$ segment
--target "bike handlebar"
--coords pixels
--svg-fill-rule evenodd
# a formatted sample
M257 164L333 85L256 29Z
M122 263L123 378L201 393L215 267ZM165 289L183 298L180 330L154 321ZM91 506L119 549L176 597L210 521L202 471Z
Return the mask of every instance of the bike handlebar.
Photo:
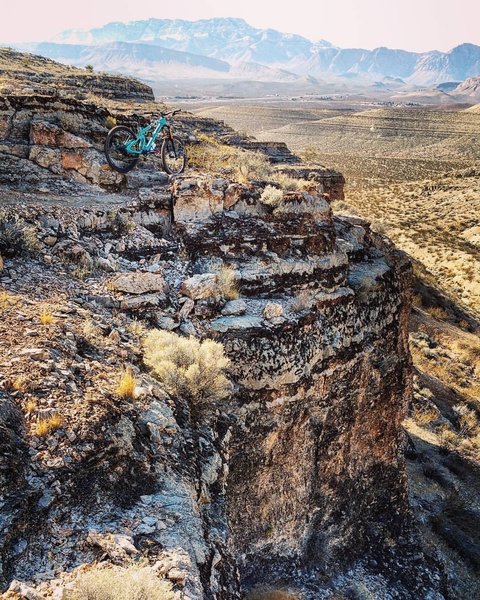
M176 114L182 111L180 110L182 109L175 109L177 110L170 111L166 113L160 113L162 117L172 116L172 118Z

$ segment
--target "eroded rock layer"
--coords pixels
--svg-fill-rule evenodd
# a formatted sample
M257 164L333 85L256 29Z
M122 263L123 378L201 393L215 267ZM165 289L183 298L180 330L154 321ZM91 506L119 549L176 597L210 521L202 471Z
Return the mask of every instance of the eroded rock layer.
M77 568L99 560L122 567L144 558L150 570L173 583L176 598L234 600L258 585L287 586L311 600L329 598L338 590L346 593L358 577L376 598L441 598L435 568L426 564L415 537L408 507L401 423L411 392L411 365L406 341L411 272L407 258L359 219L333 216L329 200L343 196L343 176L325 169L303 165L282 146L256 145L221 125L186 115L177 128L186 138L198 129L267 154L288 176L303 179L299 191L277 191L270 202L272 181L240 182L190 171L171 182L147 162L125 178L106 168L101 149L111 111L76 99L26 95L0 97L0 185L3 228L35 241L26 251L3 251L0 335L5 342L0 359L0 526L0 587L15 595L27 584L30 596L66 598ZM229 358L232 392L229 399L198 410L181 396L168 395L143 362L139 324L222 342ZM127 365L138 383L129 397L119 396L115 383ZM38 423L61 413L60 423L47 435L39 434ZM148 117L116 108L117 123L137 122ZM49 326L38 319L47 304L55 313ZM230 290L220 280L228 271ZM21 382L27 372L34 386Z
M215 261L225 261L237 271L240 290L248 308L240 315L222 316L201 325L213 336L218 331L233 364L234 379L238 387L228 412L235 415L228 460L227 511L231 531L230 544L247 583L270 583L273 578L298 584L299 571L307 582L311 574L328 573L367 557L387 563L393 538L408 546L411 530L404 468L402 422L411 392L411 367L408 348L408 324L411 270L406 257L378 240L374 243L366 223L352 219L333 217L319 190L287 194L281 207L272 210L264 206L252 190L217 180L207 191L200 181L178 181L174 217L195 269L214 269Z

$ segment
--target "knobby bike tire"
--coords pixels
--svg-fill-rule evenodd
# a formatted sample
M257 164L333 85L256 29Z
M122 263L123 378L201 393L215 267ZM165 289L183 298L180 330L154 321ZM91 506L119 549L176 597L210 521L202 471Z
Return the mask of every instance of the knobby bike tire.
M161 151L161 158L162 166L165 172L171 175L180 175L185 169L187 161L187 158L185 146L182 140L176 136L171 137L173 138L167 138L163 141ZM178 165L173 167L167 162L169 155L172 151L177 157L174 159L178 161Z
M135 133L128 127L120 125L121 126L116 126L109 131L105 140L104 148L107 161L111 168L120 173L126 174L135 167L138 161L138 158L128 158L123 165L116 162L112 155L112 145L114 138L123 132L124 134L128 134L131 139L135 139Z

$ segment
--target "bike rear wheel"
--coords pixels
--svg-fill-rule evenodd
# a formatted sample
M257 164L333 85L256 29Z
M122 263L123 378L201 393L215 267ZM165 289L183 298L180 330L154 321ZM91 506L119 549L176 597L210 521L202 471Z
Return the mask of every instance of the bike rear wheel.
M116 171L122 173L126 173L134 168L138 161L138 156L130 155L126 150L126 145L129 141L134 140L136 136L132 130L125 126L116 126L110 130L105 141L105 153L108 164Z
M182 173L186 167L187 157L184 143L178 137L174 136L172 138L168 137L164 139L161 150L161 159L163 168L167 174L177 175Z

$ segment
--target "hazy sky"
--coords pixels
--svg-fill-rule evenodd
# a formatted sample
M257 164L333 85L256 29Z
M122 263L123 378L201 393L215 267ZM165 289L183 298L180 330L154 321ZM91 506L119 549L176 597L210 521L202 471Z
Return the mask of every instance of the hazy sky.
M113 21L128 21L149 18L181 18L190 20L220 16L242 17L255 27L269 27L286 32L297 33L314 40L323 38L339 46L372 48L382 46L420 51L435 49L447 50L463 42L480 43L480 0L363 0L297 0L288 3L288 10L282 0L110 0L15 0L8 2L8 10L3 9L0 21L0 43L47 40L62 30L71 28L88 29Z

